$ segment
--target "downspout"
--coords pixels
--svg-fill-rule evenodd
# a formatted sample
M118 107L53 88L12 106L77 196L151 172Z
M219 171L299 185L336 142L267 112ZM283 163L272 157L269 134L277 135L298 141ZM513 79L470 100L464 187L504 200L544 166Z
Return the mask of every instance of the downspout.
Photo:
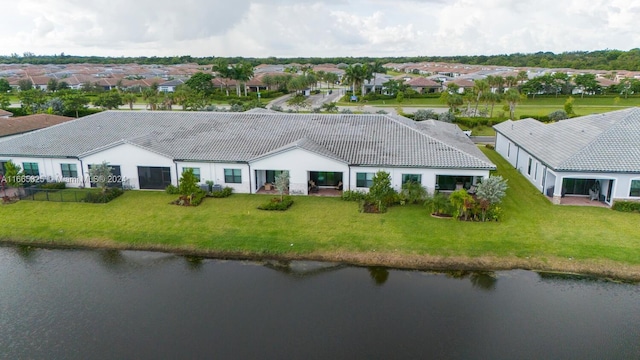
M250 190L250 194L253 194L252 181L251 182L253 173L252 175L251 167L249 162L247 162L248 167L249 171L249 182Z
M177 160L173 160L175 166L176 178L176 183L177 185L175 186L179 187L179 182L178 169L178 165L176 161Z
M351 186L351 167L352 166L348 165L348 190L352 191Z
M79 159L81 165L82 183L82 187L85 188L86 186L86 182L85 184L86 178L86 176L84 176L84 167L82 159L78 158L78 161Z

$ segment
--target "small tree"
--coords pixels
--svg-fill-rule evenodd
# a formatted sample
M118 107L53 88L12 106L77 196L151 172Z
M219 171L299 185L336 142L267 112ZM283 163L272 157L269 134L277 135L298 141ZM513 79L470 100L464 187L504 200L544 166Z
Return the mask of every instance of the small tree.
M380 202L385 206L389 206L395 202L396 195L396 191L392 188L391 183L391 178L389 173L384 171L378 171L374 176L372 180L372 185L369 190L369 195L371 199Z
M23 175L21 167L13 162L14 161L10 160L5 163L5 173L4 177L6 181L9 186L16 186L20 185L17 179Z
M464 189L453 191L449 197L449 201L450 201L453 208L453 217L457 219L461 218L468 219L468 210L473 206L473 200L472 196L467 193Z
M307 99L304 95L297 95L292 97L286 101L287 105L293 107L297 110L295 111L300 111L301 108L309 108L311 105Z
M89 171L89 175L92 181L96 183L99 188L101 189L102 193L106 193L110 180L112 173L113 168L109 166L108 162L104 161L100 164L94 164L90 167Z
M192 168L188 168L184 170L181 176L179 186L179 194L186 196L190 196L195 193L199 190L197 177L195 176Z
M507 184L507 180L502 178L501 176L492 176L486 179L485 179L477 186L476 195L480 202L480 207L482 212L483 222L486 218L486 214L489 209L499 203L506 194Z
M284 171L275 176L275 184L274 184L280 195L280 199L282 202L283 198L284 192L288 190L289 186L289 179L290 181L289 171Z
M564 105L564 110L568 116L574 115L573 105L574 101L574 98L570 96L565 102Z

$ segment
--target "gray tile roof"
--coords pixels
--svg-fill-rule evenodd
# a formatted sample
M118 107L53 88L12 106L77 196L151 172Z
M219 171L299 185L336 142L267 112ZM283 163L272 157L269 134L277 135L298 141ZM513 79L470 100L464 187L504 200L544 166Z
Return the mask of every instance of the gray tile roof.
M543 124L533 119L525 119L517 121L507 121L494 126L495 130L504 135L555 170L567 171L620 172L640 173L640 108L632 108L607 113L584 116L549 124Z
M354 165L423 167L441 168L495 169L495 165L454 125L436 121L419 123L402 117L377 114L366 115L344 114L297 114L262 112L232 113L210 112L183 112L107 111L26 134L0 143L0 156L79 157L124 143L132 144L177 160L246 162L289 147L298 147Z

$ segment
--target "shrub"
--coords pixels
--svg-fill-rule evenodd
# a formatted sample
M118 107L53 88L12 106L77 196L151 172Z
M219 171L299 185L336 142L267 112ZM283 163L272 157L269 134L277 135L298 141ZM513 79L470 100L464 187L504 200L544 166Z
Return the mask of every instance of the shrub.
M175 186L171 184L165 188L165 191L167 194L176 195L180 194L178 187Z
M191 197L191 199L190 203L192 206L196 206L200 204L206 196L207 195L205 191L199 190L200 191L196 191Z
M427 196L424 204L429 210L431 214L436 215L452 215L451 204L445 195L441 193L437 193L432 196Z
M116 198L124 193L123 189L117 188L109 188L102 192L88 192L85 197L83 202L94 203L106 203Z
M359 201L363 200L367 197L367 193L363 192L364 191L352 190L344 190L341 196L341 199L345 201Z
M283 112L283 110L282 106L274 105L270 107L270 110L281 112Z
M219 191L212 192L208 195L215 198L225 198L230 196L233 192L233 188L230 187L226 187Z
M493 144L486 144L485 147L491 150L494 150L495 149L495 145Z
M550 121L556 121L568 119L569 117L565 111L563 110L559 110L552 112L546 117L548 117Z
M431 110L419 109L414 114L414 118L412 118L416 121L423 121L431 119L438 120L439 116L435 111Z
M57 189L65 189L66 187L66 183L64 182L48 182L50 183L45 183L38 185L39 188L44 189L52 189L50 190Z
M258 205L258 209L263 210L269 210L284 211L291 207L293 203L293 199L289 196L287 196L282 199L278 198L273 198L268 202L259 206Z
M199 189L198 184L198 180L194 174L193 168L187 168L183 170L180 180L178 189L180 194L184 195L188 195L195 194Z
M456 118L454 114L450 112L445 112L438 115L438 120L441 121L449 123L453 123L454 122Z
M425 188L418 182L413 181L409 181L402 185L402 190L400 195L402 200L408 203L413 204L423 201L427 197L427 192Z
M624 212L635 212L640 213L640 202L628 201L615 201L612 207L612 209L617 211Z

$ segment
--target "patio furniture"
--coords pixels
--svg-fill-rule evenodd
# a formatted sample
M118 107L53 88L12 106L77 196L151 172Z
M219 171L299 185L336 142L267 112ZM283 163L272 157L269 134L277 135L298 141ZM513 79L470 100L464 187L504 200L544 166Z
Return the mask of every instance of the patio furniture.
M264 186L264 190L268 191L272 190L272 184L270 183L265 183Z

